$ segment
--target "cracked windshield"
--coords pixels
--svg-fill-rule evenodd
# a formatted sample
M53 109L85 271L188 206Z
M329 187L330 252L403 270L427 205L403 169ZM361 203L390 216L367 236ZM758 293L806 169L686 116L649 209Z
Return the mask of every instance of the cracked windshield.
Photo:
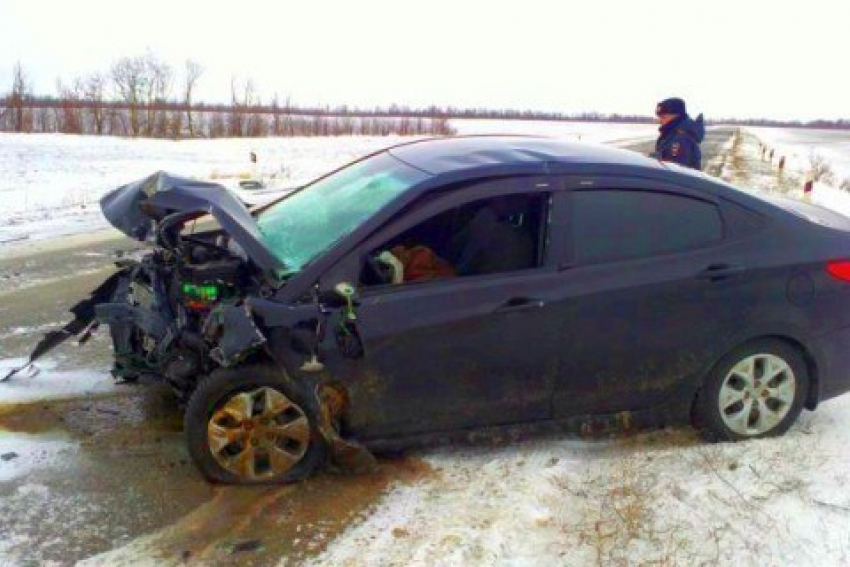
M380 154L351 165L326 177L318 180L260 213L258 223L265 243L284 264L287 276L297 272L305 265L413 185L426 177L425 173L406 165L387 154Z

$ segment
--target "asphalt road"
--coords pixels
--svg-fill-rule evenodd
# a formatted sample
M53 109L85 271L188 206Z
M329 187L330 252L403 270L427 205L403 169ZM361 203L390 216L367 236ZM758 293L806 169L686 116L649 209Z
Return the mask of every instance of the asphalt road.
M211 487L198 476L183 447L181 415L167 389L144 385L118 387L108 395L14 406L0 404L0 430L60 440L66 445L55 455L24 454L13 458L36 460L29 473L0 483L0 555L23 565L52 561L62 565L120 546L144 534L158 532L142 552L150 556L206 564L274 565L282 555L296 559L316 553L356 515L369 507L392 480L410 481L431 471L414 459L384 460L379 473L362 477L334 477L325 475L296 486L257 489ZM67 320L67 310L111 273L111 262L136 248L136 244L119 235L94 237L78 237L28 248L0 249L0 359L24 356L45 330ZM84 348L65 344L50 356L61 369L83 368L107 374L111 350L105 336L99 336ZM704 161L709 172L722 160L721 152L733 129L713 129L703 143ZM621 146L647 154L655 147L652 140L622 142ZM31 386L38 388L37 376Z
M707 173L714 175L719 174L718 164L722 162L724 147L734 133L738 129L732 128L712 128L707 131L706 136L701 145L703 156L703 170ZM654 151L655 145L654 140L640 140L638 141L631 141L621 144L621 147L628 149L647 155Z

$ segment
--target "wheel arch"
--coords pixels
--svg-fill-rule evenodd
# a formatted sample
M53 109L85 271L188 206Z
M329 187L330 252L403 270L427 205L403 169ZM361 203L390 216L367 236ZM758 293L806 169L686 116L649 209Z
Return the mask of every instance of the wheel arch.
M718 364L727 356L735 350L756 342L764 340L773 340L785 343L799 352L804 360L808 374L808 389L803 407L811 411L817 408L820 397L820 371L816 356L803 340L789 333L772 332L754 335L726 346L724 350L719 353L710 367L703 375L699 384L691 400L691 416L694 416L694 407L700 394L704 388L704 382Z

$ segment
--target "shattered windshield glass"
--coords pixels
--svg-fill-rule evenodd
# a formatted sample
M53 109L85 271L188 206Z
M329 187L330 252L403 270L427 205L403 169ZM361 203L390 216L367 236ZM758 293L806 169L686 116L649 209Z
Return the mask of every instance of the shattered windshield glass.
M327 249L406 190L427 177L425 173L406 165L385 152L351 165L337 172L316 181L260 213L257 220L265 244L285 264L287 274L294 273Z

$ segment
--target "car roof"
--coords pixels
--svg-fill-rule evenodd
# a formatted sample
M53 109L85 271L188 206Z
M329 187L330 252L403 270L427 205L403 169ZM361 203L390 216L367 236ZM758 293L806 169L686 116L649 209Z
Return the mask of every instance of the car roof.
M774 204L726 183L703 172L656 160L634 151L603 145L584 142L576 142L541 136L511 135L475 135L425 139L393 146L383 151L395 158L430 175L429 179L412 188L411 194L421 194L448 183L472 179L513 175L574 174L580 175L633 176L669 182L698 191L708 196L725 198L756 211L773 216L779 211L785 215L791 215Z
M635 168L665 170L665 166L658 161L632 151L601 145L534 136L500 135L484 135L425 139L395 146L386 150L394 157L431 175L439 175L463 171L471 172L477 169L490 169L501 166L509 166L522 169L524 165L531 172L538 172L548 164L558 164L562 166L581 165L625 166ZM561 172L565 167L558 167Z

